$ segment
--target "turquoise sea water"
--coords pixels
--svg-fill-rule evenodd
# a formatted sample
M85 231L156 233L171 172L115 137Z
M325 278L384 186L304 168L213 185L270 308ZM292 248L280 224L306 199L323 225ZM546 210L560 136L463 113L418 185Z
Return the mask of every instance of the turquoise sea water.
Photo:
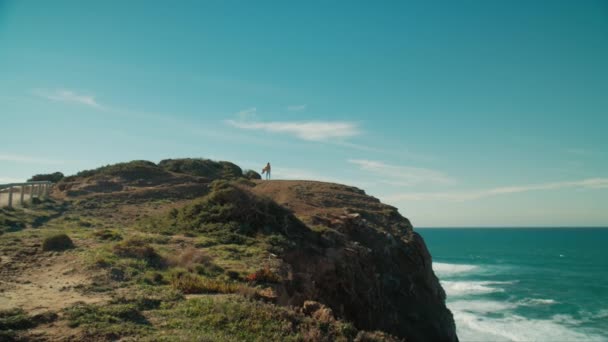
M416 229L423 236L433 257L433 267L447 294L447 305L453 311L460 341L608 341L608 228L551 228L512 229L504 228L472 229L450 228L440 229Z

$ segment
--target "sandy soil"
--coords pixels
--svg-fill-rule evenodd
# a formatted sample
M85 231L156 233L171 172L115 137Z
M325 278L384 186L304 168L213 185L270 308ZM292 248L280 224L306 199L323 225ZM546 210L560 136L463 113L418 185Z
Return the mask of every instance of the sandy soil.
M15 308L21 308L31 314L41 313L48 311L58 311L80 301L88 303L97 303L107 299L98 294L92 295L86 295L79 292L78 288L90 284L90 279L84 270L82 263L76 256L68 252L64 253L53 253L41 252L37 246L25 246L16 255L0 255L0 310Z

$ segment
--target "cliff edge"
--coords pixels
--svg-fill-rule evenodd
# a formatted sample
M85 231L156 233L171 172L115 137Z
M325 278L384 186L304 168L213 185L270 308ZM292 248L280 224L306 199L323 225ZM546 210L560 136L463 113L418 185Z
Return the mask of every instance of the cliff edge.
M370 341L458 341L453 318L445 303L445 293L432 269L432 258L422 238L395 208L384 204L357 188L325 182L248 179L240 168L232 163L195 159L176 159L155 163L140 161L111 165L64 178L54 189L51 200L25 209L0 213L0 269L6 280L0 291L8 300L0 308L0 336L66 340L112 340L125 337L148 339L171 336L183 339L239 340ZM46 310L52 313L49 321L28 323L24 332L2 334L4 317L13 322L15 316L32 318ZM52 233L69 235L73 242L66 250L44 251L44 238ZM58 277L56 272L40 272L55 262L66 270ZM61 282L61 288L45 287L50 278ZM24 296L36 296L40 301L23 301ZM14 240L27 248L15 248ZM38 285L42 290L31 292Z

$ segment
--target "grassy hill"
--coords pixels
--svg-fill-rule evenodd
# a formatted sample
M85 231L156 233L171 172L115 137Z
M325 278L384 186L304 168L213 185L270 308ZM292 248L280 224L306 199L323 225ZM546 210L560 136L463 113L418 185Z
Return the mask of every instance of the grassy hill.
M358 189L336 184L306 181L270 181L250 180L235 164L198 159L177 159L155 163L140 161L111 165L65 177L56 185L48 201L22 209L0 209L0 336L0 340L101 340L292 341L455 341L456 337L452 316L445 306L445 295L432 271L430 256L421 238L395 208L383 204Z

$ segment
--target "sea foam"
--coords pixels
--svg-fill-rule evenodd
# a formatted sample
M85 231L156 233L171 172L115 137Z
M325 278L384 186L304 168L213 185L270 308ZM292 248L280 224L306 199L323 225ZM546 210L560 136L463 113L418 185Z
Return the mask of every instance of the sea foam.
M446 280L440 282L445 291L449 298L450 297L467 295L484 294L498 292L505 292L504 288L497 285L513 284L515 282L499 281L450 281Z
M592 333L574 329L564 324L563 317L557 317L550 319L531 319L516 315L506 315L502 318L493 318L489 319L480 314L454 308L450 306L453 312L457 329L457 333L461 341L575 341L605 341L604 337Z
M466 264L453 264L447 263L433 262L433 270L439 277L444 276L448 276L475 271L475 270L479 269L479 266Z
M526 298L518 302L520 305L525 306L546 305L550 305L558 303L558 302L552 299L532 298Z

